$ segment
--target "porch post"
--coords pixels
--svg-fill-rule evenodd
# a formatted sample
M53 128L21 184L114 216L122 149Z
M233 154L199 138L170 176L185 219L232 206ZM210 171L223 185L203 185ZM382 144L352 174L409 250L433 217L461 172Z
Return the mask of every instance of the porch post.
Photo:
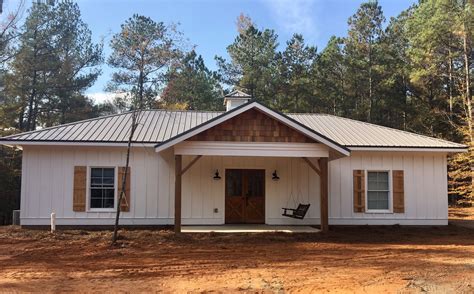
M320 178L320 221L321 225L320 227L322 232L328 232L328 158L324 157L319 159L320 171L321 171Z
M182 177L182 155L175 155L175 206L174 225L174 229L175 233L181 233L181 199Z

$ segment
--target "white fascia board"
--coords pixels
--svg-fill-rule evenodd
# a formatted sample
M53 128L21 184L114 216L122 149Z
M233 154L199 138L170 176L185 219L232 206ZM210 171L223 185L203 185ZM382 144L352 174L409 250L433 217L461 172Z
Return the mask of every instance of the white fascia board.
M421 148L399 147L347 147L352 151L371 151L394 152L429 152L452 153L459 153L466 152L469 150L466 148L462 148L457 149L453 148L454 149L448 148L434 148L436 147L431 148L427 147L425 148Z
M350 156L350 151L349 151L303 127L299 125L293 121L278 113L271 110L256 102L253 102L235 111L224 114L223 116L213 121L195 129L189 132L179 136L163 144L156 147L155 150L156 152L160 152L195 135L200 133L215 126L252 108L256 108L268 115L281 122L293 128L311 138L337 151L346 156Z
M71 142L57 141L59 142L47 141L42 142L40 141L0 141L0 145L4 145L12 147L31 146L77 146L86 147L84 146L91 147L128 147L127 143L119 143L109 142L111 143L103 142ZM134 147L153 147L157 144L153 143L132 143L131 146Z
M198 141L185 141L174 145L174 153L180 155L195 155L218 156L249 156L272 157L329 157L329 149L326 145L318 143L287 143L280 142L276 143L254 142L220 142Z

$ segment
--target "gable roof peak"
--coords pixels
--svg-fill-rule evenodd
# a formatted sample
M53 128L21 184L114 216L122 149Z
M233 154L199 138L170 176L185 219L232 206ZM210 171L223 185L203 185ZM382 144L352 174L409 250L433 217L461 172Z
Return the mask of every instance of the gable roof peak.
M252 100L252 96L241 91L237 90L234 91L224 96L224 105L226 105L226 111L229 111L237 107L247 103Z
M224 98L243 98L252 99L252 96L242 91L238 90L235 90L225 95Z

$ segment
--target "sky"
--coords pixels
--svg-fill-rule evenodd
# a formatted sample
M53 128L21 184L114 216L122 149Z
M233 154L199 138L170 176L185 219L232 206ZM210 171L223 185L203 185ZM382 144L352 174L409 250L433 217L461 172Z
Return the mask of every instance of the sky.
M179 24L179 29L184 35L190 45L195 45L197 53L202 55L208 68L212 70L216 69L215 55L227 57L226 47L233 42L237 34L236 27L236 20L240 13L248 15L260 29L265 28L274 29L279 37L280 49L284 47L286 42L295 33L302 33L308 44L317 46L318 51L322 50L332 35L345 36L347 32L347 19L354 14L363 1L357 0L193 0L77 0L81 10L83 20L88 24L92 32L94 41L104 40L104 53L106 58L110 53L108 45L113 34L119 32L120 26L124 21L135 13L150 17L156 21ZM104 65L102 74L95 83L86 93L97 101L102 101L109 96L104 93L104 89L114 70ZM379 0L387 21L412 5L417 0ZM6 0L8 6L14 5L17 0Z

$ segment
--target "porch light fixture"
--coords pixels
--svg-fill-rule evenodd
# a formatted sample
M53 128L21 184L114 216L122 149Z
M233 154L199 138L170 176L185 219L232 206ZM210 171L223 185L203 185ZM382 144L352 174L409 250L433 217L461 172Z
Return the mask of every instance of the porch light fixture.
M281 178L278 176L276 169L272 174L272 180L277 181Z
M220 171L216 170L213 178L215 180L220 180L221 178L220 174L219 176L219 172Z

